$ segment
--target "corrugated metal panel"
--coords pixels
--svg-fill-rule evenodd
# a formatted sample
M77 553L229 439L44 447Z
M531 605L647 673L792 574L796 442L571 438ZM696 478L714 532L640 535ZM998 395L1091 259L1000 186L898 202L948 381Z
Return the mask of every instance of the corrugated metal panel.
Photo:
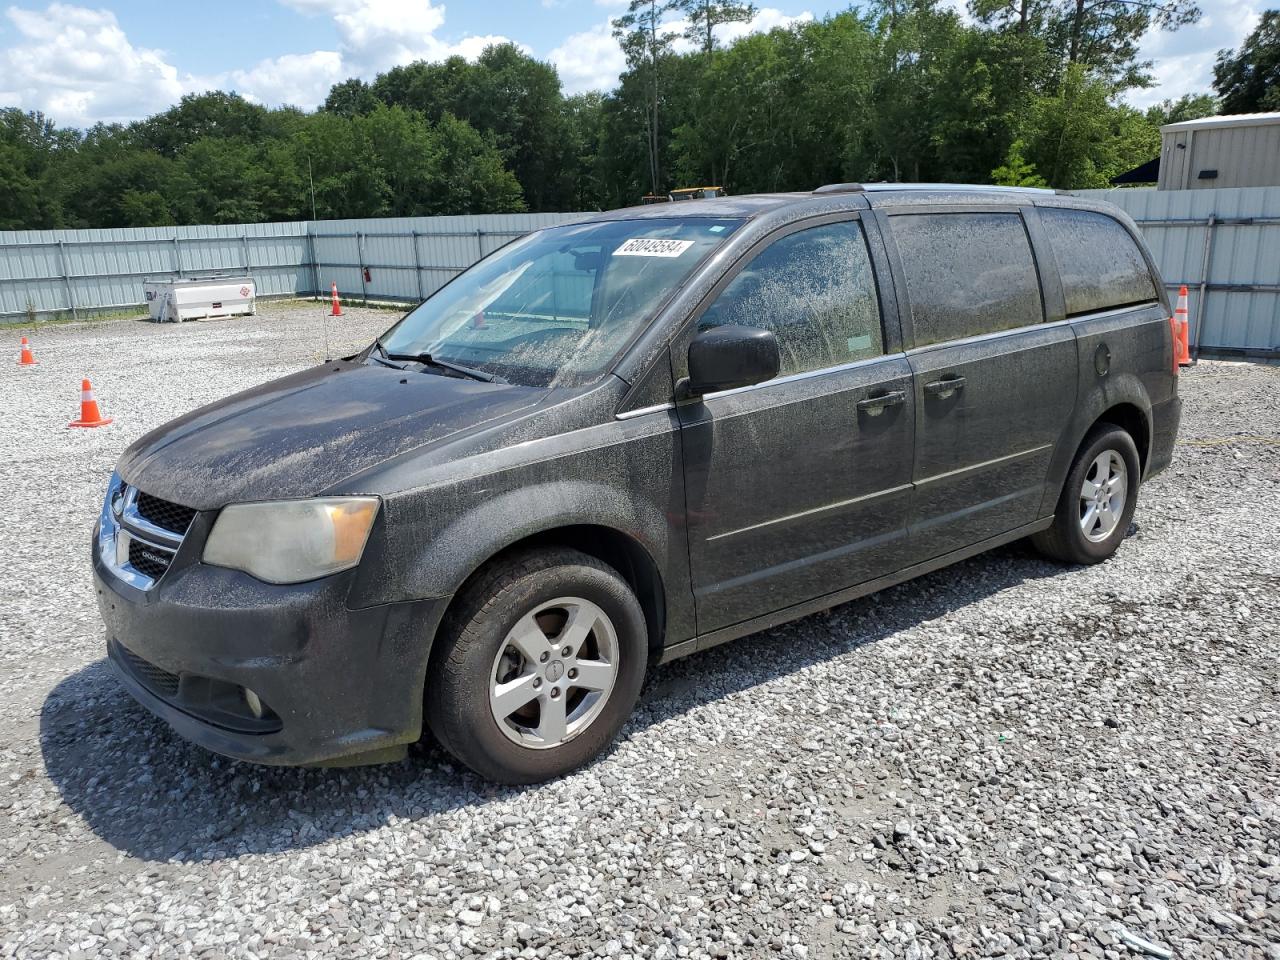
M0 321L22 320L27 314L85 313L141 305L144 278L248 272L256 278L260 295L283 296L327 291L334 281L346 297L420 300L485 254L531 230L577 219L585 215L555 213L436 217L88 230L45 230L0 232ZM367 282L361 267L370 268Z
M1080 191L1077 195L1108 201L1124 209L1139 224L1168 286L1175 287L1185 282L1189 288L1193 343L1199 337L1203 352L1280 354L1280 186L1207 190L1169 190L1131 189ZM1251 130L1240 126L1226 130Z
M1159 185L1161 190L1199 190L1280 185L1280 124L1268 123L1187 130L1180 128L1163 133ZM1201 172L1216 171L1216 176L1201 180Z

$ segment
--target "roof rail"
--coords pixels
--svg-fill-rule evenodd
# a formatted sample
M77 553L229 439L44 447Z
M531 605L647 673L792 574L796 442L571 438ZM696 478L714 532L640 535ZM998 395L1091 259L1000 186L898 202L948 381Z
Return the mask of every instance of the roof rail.
M989 192L1044 195L1055 193L1052 189L1040 188L974 184L936 183L916 183L875 182L871 183L841 183L824 185L813 190L813 194L823 194L890 191L956 191Z

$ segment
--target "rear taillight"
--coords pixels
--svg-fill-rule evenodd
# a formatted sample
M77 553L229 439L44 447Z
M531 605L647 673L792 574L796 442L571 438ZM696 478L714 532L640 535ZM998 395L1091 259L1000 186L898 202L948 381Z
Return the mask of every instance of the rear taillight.
M1170 351L1173 375L1176 377L1180 375L1180 367L1178 353L1178 321L1175 315L1169 318L1169 325L1171 334L1170 341Z

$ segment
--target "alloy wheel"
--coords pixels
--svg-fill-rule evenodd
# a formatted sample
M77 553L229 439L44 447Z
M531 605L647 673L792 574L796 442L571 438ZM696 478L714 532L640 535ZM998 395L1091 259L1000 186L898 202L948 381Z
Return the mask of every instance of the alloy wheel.
M526 748L549 749L563 744L585 730L601 712L613 688L618 672L619 644L614 624L598 605L578 597L562 597L542 604L525 614L507 634L495 658L489 684L489 703L494 720L507 738Z

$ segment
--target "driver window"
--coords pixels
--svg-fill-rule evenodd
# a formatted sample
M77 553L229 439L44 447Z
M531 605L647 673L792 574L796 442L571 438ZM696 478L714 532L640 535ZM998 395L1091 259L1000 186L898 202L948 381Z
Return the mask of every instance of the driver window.
M776 335L781 359L780 376L831 367L883 354L883 343L879 304L867 246L860 222L850 221L814 227L792 233L773 242L744 267L703 314L698 325L699 330L725 325L741 325L768 329Z

